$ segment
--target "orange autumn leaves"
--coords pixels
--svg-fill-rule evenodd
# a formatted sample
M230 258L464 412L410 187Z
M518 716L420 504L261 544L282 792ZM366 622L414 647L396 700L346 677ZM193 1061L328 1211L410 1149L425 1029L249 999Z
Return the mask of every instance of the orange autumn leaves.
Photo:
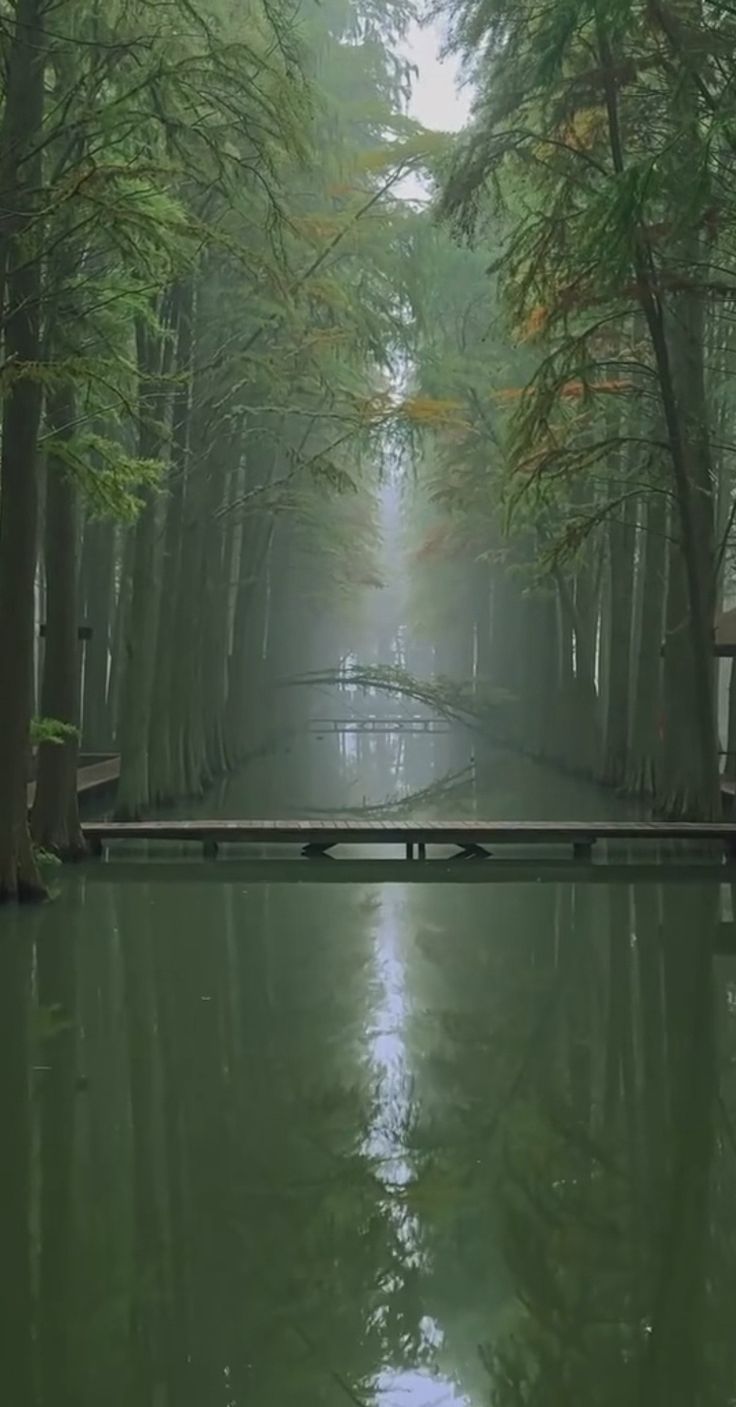
M411 423L441 430L469 430L473 427L466 406L460 399L417 396L406 398L398 408L399 414ZM619 394L631 391L633 383L626 378L604 378L594 381L585 381L579 377L560 384L556 394L563 399L578 399L597 394ZM491 392L489 399L504 402L518 400L525 396L533 394L533 388L523 387L510 387Z

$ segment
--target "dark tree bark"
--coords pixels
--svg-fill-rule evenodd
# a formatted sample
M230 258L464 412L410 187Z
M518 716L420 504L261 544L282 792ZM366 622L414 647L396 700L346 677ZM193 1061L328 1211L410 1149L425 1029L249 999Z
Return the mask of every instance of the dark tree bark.
M661 648L663 639L666 574L666 508L664 496L656 493L648 500L644 522L641 594L641 608L633 685L632 719L629 751L628 786L634 793L653 797L657 787L657 761L660 750L662 661Z
M136 523L132 581L132 594L125 638L125 667L121 697L120 728L121 769L116 806L116 817L129 820L140 818L150 803L149 762L149 737L153 690L159 581L157 566L157 495L149 485L142 490L143 505ZM164 347L162 334L152 330L139 318L136 325L139 383L139 428L138 451L141 460L151 460L160 456L164 431L165 395L161 381Z
M263 664L261 651L265 605L264 563L268 553L273 530L273 520L263 522L255 520L244 525L241 547L233 629L233 643L228 672L228 695L226 707L226 744L231 764L243 759L255 737L256 701L263 693Z
M232 556L233 517L231 510L224 522L217 510L227 509L230 499L232 482L237 476L237 466L240 454L240 441L237 437L222 446L212 473L205 520L205 536L203 546L203 578L202 582L203 628L201 651L203 666L203 713L207 769L210 776L221 776L227 769L227 753L224 734L224 719L227 691L229 584Z
M611 587L608 598L608 608L610 612L610 655L606 704L605 736L602 778L608 784L619 787L625 779L628 757L630 704L630 675L635 533L633 515L629 507L609 522L609 563Z
M689 648L691 681L687 699L695 748L685 805L700 816L718 815L721 811L714 697L714 676L712 642L717 572L714 552L713 477L704 363L704 301L699 289L686 290L666 298L658 285L658 261L643 224L632 230L632 269L637 281L641 311L648 333L669 453L680 546L685 637ZM678 129L677 162L685 170L690 159L698 171L704 145L696 69L684 68L671 95L671 112ZM619 107L617 61L607 20L601 10L595 27L604 88L611 160L616 177L622 177L627 166L623 127ZM704 209L696 204L676 253L680 269L698 268L702 279L709 259L702 235Z
M113 741L113 729L108 692L110 664L111 632L114 604L115 526L113 522L89 520L85 526L82 559L82 583L85 621L91 628L91 638L85 643L84 662L84 685L82 715L82 741L85 752L105 752L111 749Z
M260 695L262 688L262 664L261 651L264 596L263 570L274 531L274 521L271 516L249 515L243 521L238 568L233 627L233 639L228 672L228 692L225 715L225 745L231 763L241 760L253 739L253 700ZM244 492L248 492L259 474L261 482L271 482L276 475L276 451L270 446L267 457L254 456L246 461Z
M0 175L0 208L13 213L0 224L0 263L5 267L7 308L3 359L17 368L5 400L0 468L0 899L43 897L45 892L33 856L28 828L26 798L34 654L34 584L37 544L37 442L42 400L41 384L31 369L39 358L42 267L32 213L38 203L42 172L40 138L44 108L44 6L41 0L18 0L8 63Z
M736 660L731 663L728 698L728 709L727 752L724 771L727 778L732 781L736 780Z
M59 742L41 742L39 749L38 776L31 818L31 831L36 844L66 859L77 859L87 852L80 824L77 787L80 687L78 517L78 492L63 463L51 454L48 461L45 534L46 592L46 629L41 703L43 716L67 725L75 731ZM68 434L74 418L74 397L67 387L54 395L49 407L49 429L60 435Z
M113 735L118 747L120 740L120 721L123 682L126 664L126 645L132 593L132 582L135 551L135 532L133 527L124 527L121 532L118 588L114 608L108 693L108 706Z
M174 762L176 742L175 716L180 703L176 696L177 661L174 637L178 595L182 585L182 532L188 462L191 394L191 369L193 341L194 282L191 278L179 292L177 299L177 330L176 369L179 380L172 407L172 437L157 636L158 647L156 653L149 745L150 762L149 779L151 801L160 803L172 800L178 793L178 772Z

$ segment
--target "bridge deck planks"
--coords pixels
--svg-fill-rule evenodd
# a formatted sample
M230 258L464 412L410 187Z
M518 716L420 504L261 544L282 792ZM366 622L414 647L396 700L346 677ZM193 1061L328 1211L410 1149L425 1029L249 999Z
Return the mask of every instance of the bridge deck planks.
M92 822L83 827L87 836L96 848L117 840L284 845L400 845L408 847L418 845L467 847L505 845L571 845L582 858L598 842L717 843L736 854L736 822L584 821L438 821L427 823L407 821L315 820L159 820L136 822Z

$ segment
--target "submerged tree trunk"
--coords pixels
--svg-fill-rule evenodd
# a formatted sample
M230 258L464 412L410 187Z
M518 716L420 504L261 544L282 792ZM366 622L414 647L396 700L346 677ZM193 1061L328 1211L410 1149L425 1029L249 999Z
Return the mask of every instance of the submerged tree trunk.
M40 193L42 171L40 137L44 107L44 26L46 10L41 0L18 0L6 79L6 100L0 157L0 207L11 214L0 225L0 261L5 265L7 306L4 360L15 365L15 376L9 384L4 407L0 477L0 899L43 897L45 892L33 857L27 820L26 788L29 752L34 652L34 585L37 525L37 443L42 397L41 384L33 369L39 357L42 267L32 215Z
M37 782L31 817L31 832L37 845L66 859L78 858L87 851L80 825L77 786L79 739L80 653L78 637L79 605L78 521L78 491L63 464L50 453L47 478L45 538L46 582L46 627L42 692L42 714L73 729L63 740L40 743ZM75 415L72 391L65 389L56 393L49 409L49 429L60 435L68 434Z

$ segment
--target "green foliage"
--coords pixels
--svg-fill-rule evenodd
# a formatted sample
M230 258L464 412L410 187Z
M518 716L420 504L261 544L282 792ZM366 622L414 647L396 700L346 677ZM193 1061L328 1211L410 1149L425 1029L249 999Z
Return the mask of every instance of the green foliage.
M33 747L43 743L49 743L53 745L62 745L67 741L78 736L79 730L73 725L51 718L37 717L32 720L31 724L30 741Z
M38 864L45 869L55 869L61 866L62 861L57 855L39 846L34 846L33 853Z
M45 441L47 452L57 463L65 466L84 495L91 517L111 517L128 522L134 520L143 504L142 493L158 486L167 470L164 459L146 460L130 456L118 440L87 430L81 430L71 436L49 435Z

